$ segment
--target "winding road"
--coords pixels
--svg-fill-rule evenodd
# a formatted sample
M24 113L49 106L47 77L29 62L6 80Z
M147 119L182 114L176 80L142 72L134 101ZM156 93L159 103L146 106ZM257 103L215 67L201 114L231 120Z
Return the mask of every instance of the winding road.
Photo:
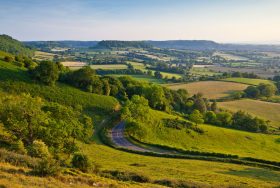
M149 152L150 150L145 149L135 145L130 142L125 138L124 134L125 124L124 122L121 122L113 128L111 133L112 135L112 140L114 143L116 145L120 147L121 147L133 150L145 152Z

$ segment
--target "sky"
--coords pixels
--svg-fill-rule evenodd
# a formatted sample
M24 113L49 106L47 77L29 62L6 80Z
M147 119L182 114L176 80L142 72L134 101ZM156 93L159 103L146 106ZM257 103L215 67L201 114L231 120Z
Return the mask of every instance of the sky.
M0 0L0 34L8 34L15 38L23 41L40 40L212 40L223 43L280 43L280 0Z

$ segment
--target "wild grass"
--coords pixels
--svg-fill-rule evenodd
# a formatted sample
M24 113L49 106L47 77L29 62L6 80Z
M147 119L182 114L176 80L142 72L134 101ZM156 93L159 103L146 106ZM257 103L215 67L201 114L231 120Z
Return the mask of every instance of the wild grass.
M227 82L217 81L199 81L201 82L185 83L174 84L170 84L164 85L167 87L174 90L181 89L185 89L189 92L190 96L198 93L202 93L206 98L212 99L216 99L223 98L229 96L230 93L237 91L241 91L245 89L249 86L245 84Z
M216 187L238 187L246 185L248 187L271 187L279 185L278 180L280 176L280 173L272 170L250 167L243 165L238 165L226 163L202 161L198 160L176 159L146 156L124 152L99 144L81 144L80 146L82 149L90 158L101 166L101 170L111 171L115 171L140 174L145 177L149 177L150 181L158 184L166 181L172 184L182 181L189 185L193 185L205 187L209 186ZM264 176L260 173L266 174Z
M151 111L150 114L153 118L148 124L140 124L141 126L136 130L132 131L132 136L142 142L149 144L154 144L176 148L195 151L220 153L236 155L243 157L251 157L275 161L280 161L280 146L278 140L280 139L280 135L271 135L241 131L202 124L199 128L203 129L205 133L199 133L189 129L182 129L180 130L166 127L160 123L160 119L171 118L175 120L176 116L168 115L162 112L155 111Z

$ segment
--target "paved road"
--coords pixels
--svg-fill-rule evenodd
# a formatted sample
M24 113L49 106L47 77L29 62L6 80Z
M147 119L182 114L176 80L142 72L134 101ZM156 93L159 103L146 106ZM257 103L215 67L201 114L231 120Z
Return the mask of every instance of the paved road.
M112 140L117 146L133 150L146 152L147 151L151 151L137 146L133 144L126 139L124 135L125 124L124 122L120 122L119 124L115 126L112 130Z

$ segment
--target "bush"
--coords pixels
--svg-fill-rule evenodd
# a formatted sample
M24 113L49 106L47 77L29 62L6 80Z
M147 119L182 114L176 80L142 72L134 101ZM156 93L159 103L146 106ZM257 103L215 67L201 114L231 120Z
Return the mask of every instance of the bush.
M48 147L43 141L39 140L35 140L32 145L28 147L28 154L33 157L43 158L46 159L44 158L49 158L51 156L49 152Z
M33 168L32 173L39 176L52 176L57 175L60 171L61 169L57 161L56 161L52 158L44 158Z
M23 142L20 140L17 141L11 144L11 150L12 150L20 154L27 154L27 151L25 147L24 146Z
M31 156L24 155L9 151L2 149L0 149L0 162L4 162L9 163L16 166L30 167L33 168L38 163L38 159L30 157Z
M92 167L92 165L89 160L87 156L83 154L75 154L73 157L71 162L73 167L76 168L77 168L83 172L88 172L93 170Z
M145 183L150 182L150 179L147 177L141 174L139 174L132 172L123 172L115 170L116 171L107 171L103 172L103 176L110 178L111 178L123 181L132 181L136 182Z

